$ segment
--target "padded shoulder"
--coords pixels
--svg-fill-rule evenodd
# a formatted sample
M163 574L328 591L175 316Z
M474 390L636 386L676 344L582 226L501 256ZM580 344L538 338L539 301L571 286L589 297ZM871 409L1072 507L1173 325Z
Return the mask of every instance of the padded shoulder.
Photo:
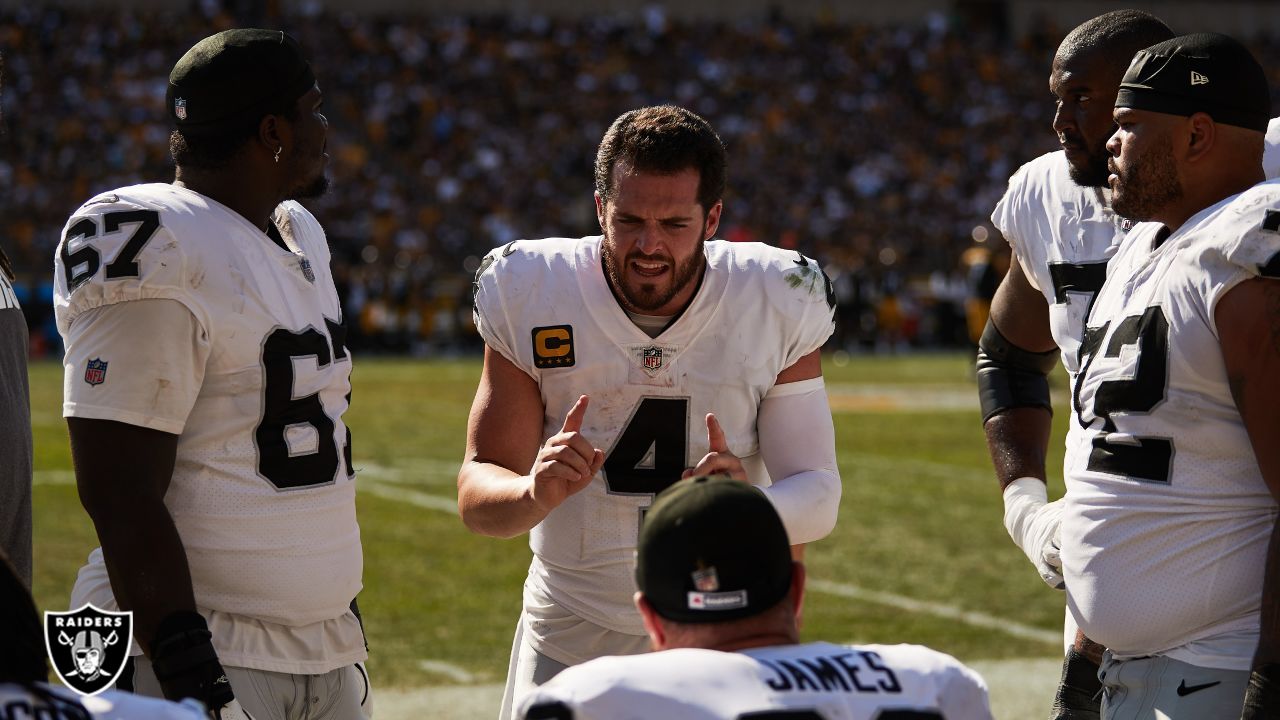
M575 281L576 253L581 239L550 238L538 240L517 240L491 250L480 262L473 285L473 317L475 325L486 343L509 359L516 359L516 341L512 334L512 318L519 315L519 308L538 302L537 293L548 292Z
M1209 226L1208 241L1221 244L1221 253L1228 262L1258 276L1280 279L1280 180L1273 180L1256 185L1242 193L1225 208Z
M764 293L770 307L785 320L788 331L786 367L802 356L820 347L834 331L835 294L832 284L817 261L793 250L786 250L761 243L733 243L715 240L706 244L707 259L712 271L728 272L730 293Z
M182 200L166 191L167 185L141 185L102 194L82 205L67 222L55 259L55 306L73 315L88 309L117 302L146 298L168 298L181 300L189 285L188 277L195 272L188 248L179 240L173 226L182 224L180 203L166 202L168 198Z

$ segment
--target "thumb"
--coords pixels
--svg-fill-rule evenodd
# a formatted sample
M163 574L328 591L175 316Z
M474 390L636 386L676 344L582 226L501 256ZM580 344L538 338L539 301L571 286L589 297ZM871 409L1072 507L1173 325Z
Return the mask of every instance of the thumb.
M589 397L586 395L581 395L567 414L562 428L562 432L579 432L589 403Z
M706 417L708 435L709 451L719 453L726 453L730 451L723 431L718 421L713 413L708 413Z

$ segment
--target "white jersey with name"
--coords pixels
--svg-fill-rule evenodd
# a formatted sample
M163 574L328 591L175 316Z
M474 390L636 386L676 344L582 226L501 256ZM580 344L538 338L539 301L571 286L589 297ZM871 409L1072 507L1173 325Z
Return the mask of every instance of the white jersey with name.
M1010 244L1029 282L1043 294L1049 306L1050 331L1060 351L1063 364L1072 379L1078 370L1078 352L1089 308L1106 277L1107 262L1114 255L1131 223L1118 216L1110 209L1110 190L1080 186L1071 179L1065 152L1058 151L1043 155L1022 166L1010 179L1007 191L995 208L990 220Z
M55 304L58 326L67 346L64 385L64 415L123 422L179 435L175 468L165 499L188 557L197 607L208 616L223 663L286 672L325 672L365 658L362 636L349 606L361 588L362 561L348 433L341 417L349 404L351 362L345 348L340 305L330 272L328 242L317 220L296 202L281 203L272 217L286 250L238 213L196 192L166 183L125 187L93 198L69 218L56 260ZM140 354L128 313L153 313L159 301L171 301L185 308L186 329L147 328L159 350ZM78 580L75 597L114 608L100 552L95 552ZM276 639L261 637L269 626L281 628ZM102 332L109 322L128 332ZM188 350L166 352L186 342Z
M1162 654L1199 666L1248 670L1258 637L1260 599L1268 540L1276 519L1276 504L1264 483L1229 387L1213 317L1218 300L1240 282L1254 276L1280 276L1280 181L1270 181L1201 211L1156 248L1159 223L1138 224L1112 262L1109 277L1095 301L1082 351L1083 364L1074 392L1074 422L1082 429L1069 438L1066 462L1067 495L1062 526L1062 558L1071 612L1085 633L1120 658Z
M687 720L731 720L774 717L820 720L890 720L897 718L984 720L991 718L985 682L979 675L950 656L918 645L875 645L847 646L817 642L805 644L767 647L734 652L699 649L677 649L643 655L602 658L567 669L526 698L518 717L528 720L624 720L656 718Z
M689 308L655 339L635 326L613 296L601 266L601 238L520 240L493 251L485 259L476 281L476 322L486 344L537 380L545 408L544 438L558 432L569 409L582 393L591 397L581 433L607 454L604 467L585 490L571 496L532 530L530 543L535 555L529 578L536 592L585 620L615 631L641 636L645 632L632 602L634 553L641 516L657 494L708 452L704 415L715 412L732 452L741 458L753 484L770 484L758 451L756 410L782 370L822 345L834 328L830 288L816 262L797 253L757 243L706 242L707 271Z
M207 720L208 714L200 703L192 699L178 703L112 690L108 690L93 696L81 696L69 690L46 683L38 683L33 689L14 683L0 683L0 719L5 720Z

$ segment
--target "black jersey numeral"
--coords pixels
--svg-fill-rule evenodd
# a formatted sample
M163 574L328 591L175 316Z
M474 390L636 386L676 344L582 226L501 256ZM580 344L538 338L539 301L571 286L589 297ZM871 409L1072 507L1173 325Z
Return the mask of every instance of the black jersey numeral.
M297 333L279 327L269 335L263 345L262 362L264 373L264 410L254 436L258 451L258 473L280 490L310 487L332 483L338 467L339 455L334 432L335 422L327 413L318 393L296 398L294 360L301 358L314 358L317 368L327 367L335 358L340 361L348 357L340 335L328 336L313 327ZM310 426L317 435L317 445L314 452L291 454L286 435L291 427ZM348 427L342 455L346 476L353 476L351 457L351 433ZM331 334L334 324L325 320Z
M1081 349L1082 358L1086 358L1076 382L1074 402L1078 420L1083 427L1088 427L1080 398L1081 388L1091 366L1100 352L1107 358L1118 358L1123 347L1137 345L1138 357L1133 377L1129 379L1103 381L1095 392L1092 415L1104 421L1103 432L1094 439L1087 469L1152 482L1169 484L1175 445L1170 438L1124 436L1119 441L1110 437L1118 431L1112 414L1146 414L1155 410L1166 399L1168 375L1168 322L1161 308L1153 305L1141 315L1126 317L1116 328L1105 348L1101 347L1111 324L1087 329Z
M605 460L603 470L607 488L611 493L640 495L655 494L678 481L687 464L688 426L688 398L665 398L647 397L642 399Z
M69 227L59 250L68 290L73 290L97 273L101 265L101 254L92 245L85 243L74 252L69 251L71 244L77 240L88 240L103 234L111 234L119 231L123 225L137 223L132 234L112 261L106 265L105 276L107 280L140 276L140 267L136 260L141 251L160 227L159 214L153 210L133 210L106 213L103 217L103 226L100 231L97 221L92 218L83 218Z

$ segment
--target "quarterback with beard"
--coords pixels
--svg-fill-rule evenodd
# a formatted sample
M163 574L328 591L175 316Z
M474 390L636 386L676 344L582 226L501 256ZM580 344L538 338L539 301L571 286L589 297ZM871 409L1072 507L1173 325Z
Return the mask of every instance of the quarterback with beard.
M642 653L649 647L641 620L632 602L634 554L639 526L653 496L685 474L723 473L765 488L797 546L820 539L834 527L841 486L835 458L834 430L821 373L819 349L833 331L833 301L828 281L813 258L762 244L712 241L720 220L726 158L721 141L705 120L682 108L661 105L624 113L608 129L597 154L595 200L602 236L515 241L490 253L479 268L475 286L475 319L486 344L484 368L469 421L466 456L458 478L460 515L472 531L503 538L531 531L532 562L524 589L524 609L517 628L502 715L511 716L513 701L565 668L600 656Z

